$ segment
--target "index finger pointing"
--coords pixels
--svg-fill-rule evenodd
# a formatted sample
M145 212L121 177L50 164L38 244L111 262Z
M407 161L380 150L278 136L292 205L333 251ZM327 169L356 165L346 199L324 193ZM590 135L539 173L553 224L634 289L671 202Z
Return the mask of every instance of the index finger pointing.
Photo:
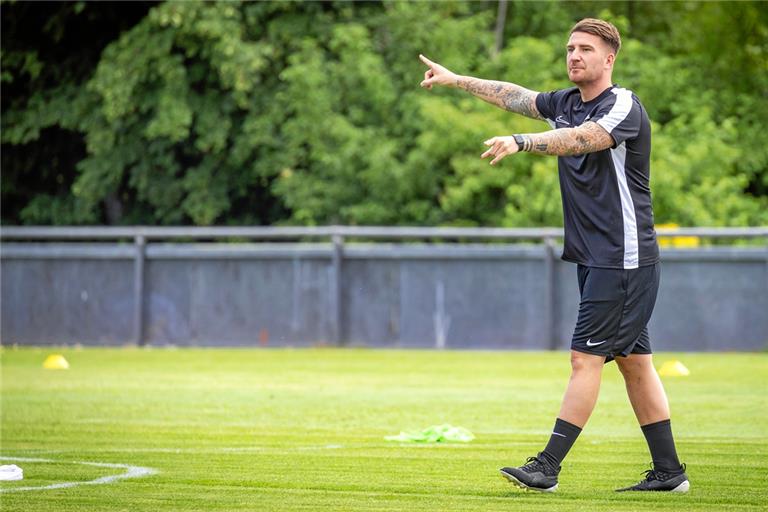
M422 62L430 67L434 65L434 63L423 55L424 54L419 54L419 57Z

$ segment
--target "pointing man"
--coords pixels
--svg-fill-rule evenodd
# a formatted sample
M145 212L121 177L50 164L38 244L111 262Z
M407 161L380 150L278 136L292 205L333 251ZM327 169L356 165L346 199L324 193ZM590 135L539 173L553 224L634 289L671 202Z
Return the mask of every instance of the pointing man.
M521 487L544 492L555 492L562 462L590 416L597 401L604 363L615 360L624 378L629 399L648 444L653 462L643 481L618 491L687 491L690 483L678 458L671 430L668 399L653 365L647 325L653 311L660 279L659 252L654 228L650 188L650 123L644 107L633 93L612 83L612 70L621 45L619 32L613 25L601 20L583 19L572 28L566 48L568 78L576 87L539 94L515 84L457 75L421 55L421 61L429 67L420 86L429 89L436 85L460 88L503 109L547 122L554 129L545 133L498 136L484 141L488 149L480 156L494 165L504 158L522 151L557 156L565 226L563 259L577 264L578 283L581 295L578 318L571 344L571 375L551 437L543 450L519 467L502 467L502 476Z

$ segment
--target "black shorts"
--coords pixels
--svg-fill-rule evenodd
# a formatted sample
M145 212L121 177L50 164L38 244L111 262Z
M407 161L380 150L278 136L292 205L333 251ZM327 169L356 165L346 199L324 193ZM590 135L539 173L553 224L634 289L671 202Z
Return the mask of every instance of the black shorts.
M652 354L647 326L654 308L660 281L660 263L655 264L634 269L615 269L592 267L578 265L578 280L581 297L577 324L572 338L571 349L590 354L606 356L606 363L618 356L626 357L630 354Z

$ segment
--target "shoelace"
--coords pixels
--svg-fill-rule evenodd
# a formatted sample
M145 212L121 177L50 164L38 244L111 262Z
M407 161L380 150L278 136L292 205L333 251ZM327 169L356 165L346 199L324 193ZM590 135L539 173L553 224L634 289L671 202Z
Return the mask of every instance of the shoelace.
M529 457L526 461L522 468L533 470L543 470L544 466L543 462L536 457Z
M644 473L645 478L642 480L644 481L661 480L659 481L664 480L663 478L659 478L659 476L661 475L657 474L662 472L657 472L653 469L651 469L644 471Z
M552 469L546 462L542 460L537 457L529 457L526 462L521 468L528 473L539 471L549 476L555 475L558 473Z
M651 462L651 469L644 471L645 479L647 481L656 480L660 481L664 481L675 475L667 472L656 470ZM681 470L684 472L686 468L686 464L681 464Z

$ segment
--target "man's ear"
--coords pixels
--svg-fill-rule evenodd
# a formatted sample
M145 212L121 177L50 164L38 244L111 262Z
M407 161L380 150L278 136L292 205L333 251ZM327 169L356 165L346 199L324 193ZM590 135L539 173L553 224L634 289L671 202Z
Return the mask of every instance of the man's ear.
M606 67L611 68L612 70L615 60L615 53L611 52L607 54L606 61Z

